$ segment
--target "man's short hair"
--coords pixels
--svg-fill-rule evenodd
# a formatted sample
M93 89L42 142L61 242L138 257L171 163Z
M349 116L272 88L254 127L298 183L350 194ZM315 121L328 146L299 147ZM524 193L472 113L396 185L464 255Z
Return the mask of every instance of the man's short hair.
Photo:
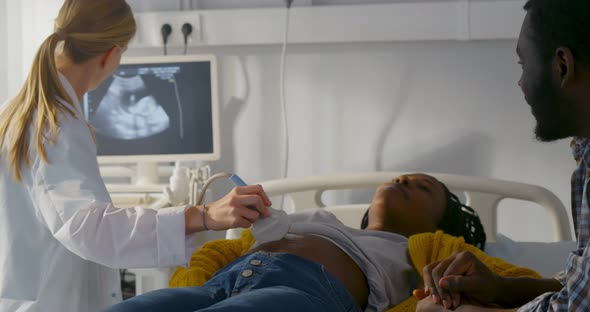
M560 47L566 47L571 50L576 60L584 63L590 61L590 0L528 0L523 8L528 12L530 20L530 27L529 32L537 46L539 54L543 61L550 61L556 49Z

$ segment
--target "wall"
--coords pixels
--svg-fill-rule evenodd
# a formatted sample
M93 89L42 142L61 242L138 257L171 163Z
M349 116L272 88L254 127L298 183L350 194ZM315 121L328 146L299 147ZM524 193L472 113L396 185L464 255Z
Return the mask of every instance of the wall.
M0 17L4 16L0 21L0 38L3 42L10 43L0 47L0 68L5 68L0 75L0 81L2 86L0 89L0 102L2 103L10 97L15 95L19 90L29 71L34 56L38 47L43 41L53 30L54 19L63 1L59 0L22 0L18 1L0 0L0 7L2 10Z
M21 55L23 51L21 33L22 35L22 22L20 17L21 11L21 3L7 0L0 0L0 39L7 44L0 47L0 105L6 101L10 95L15 93L18 88L22 83L24 74L21 67Z
M498 41L296 45L290 46L287 70L287 96L291 142L289 176L295 176L377 170L423 171L483 176L538 184L554 191L569 208L569 177L574 164L566 141L546 145L535 142L532 132L534 121L516 83L520 74L515 53L515 41ZM280 46L260 46L252 47L192 49L190 53L214 53L219 57L222 112L222 159L212 164L214 172L235 171L248 181L254 182L280 177L282 165L282 144L279 97L279 76ZM542 241L550 240L552 234L545 231L549 224L547 218L529 206L512 201L503 206L500 219L500 231L516 239ZM161 49L143 48L128 51L128 55L148 55L161 53ZM30 60L32 43L24 47L23 59ZM354 193L355 200L371 198L370 192ZM221 195L228 187L220 183L215 186L217 195ZM30 31L40 37L39 26ZM341 194L346 200L354 195Z
M0 46L0 105L5 101L6 87L7 89L8 73L7 66L8 62L6 44L4 47ZM7 0L0 0L0 40L6 43L7 35Z

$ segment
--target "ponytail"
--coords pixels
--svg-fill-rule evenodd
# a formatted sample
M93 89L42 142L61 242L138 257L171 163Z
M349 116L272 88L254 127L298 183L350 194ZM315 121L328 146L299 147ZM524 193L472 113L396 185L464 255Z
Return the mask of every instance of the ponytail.
M29 155L31 139L29 131L34 130L35 145L43 161L48 162L47 154L44 146L45 132L49 131L49 136L51 143L55 144L58 129L57 112L62 111L76 117L75 113L67 106L57 100L58 97L72 104L72 101L60 82L55 62L55 51L59 40L58 35L54 33L43 42L36 54L26 82L16 97L9 101L6 108L0 116L0 151L6 147L9 166L17 181L22 181L21 164L31 167L31 160Z

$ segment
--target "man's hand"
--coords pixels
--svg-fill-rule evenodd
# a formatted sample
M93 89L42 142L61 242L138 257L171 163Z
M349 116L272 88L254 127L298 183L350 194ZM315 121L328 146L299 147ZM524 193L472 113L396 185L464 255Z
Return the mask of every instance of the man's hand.
M488 269L484 264L471 253L467 252L456 252L447 259L427 265L423 270L425 288L424 293L426 296L430 295L434 303L440 304L448 309L455 309L461 304L461 300L466 300L471 303L476 303L480 305L487 305L496 301L498 294L502 278Z

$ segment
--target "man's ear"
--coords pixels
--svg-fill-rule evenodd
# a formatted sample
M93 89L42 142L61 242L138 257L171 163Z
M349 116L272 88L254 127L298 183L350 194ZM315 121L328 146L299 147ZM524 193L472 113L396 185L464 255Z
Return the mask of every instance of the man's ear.
M109 63L113 61L116 54L118 48L117 46L113 46L112 48L107 51L103 53L103 55L101 59L101 65L103 68L107 67Z
M576 63L572 52L570 48L565 47L561 47L556 50L554 57L554 69L557 74L557 79L559 79L559 83L562 88L574 83L575 79L575 67Z

